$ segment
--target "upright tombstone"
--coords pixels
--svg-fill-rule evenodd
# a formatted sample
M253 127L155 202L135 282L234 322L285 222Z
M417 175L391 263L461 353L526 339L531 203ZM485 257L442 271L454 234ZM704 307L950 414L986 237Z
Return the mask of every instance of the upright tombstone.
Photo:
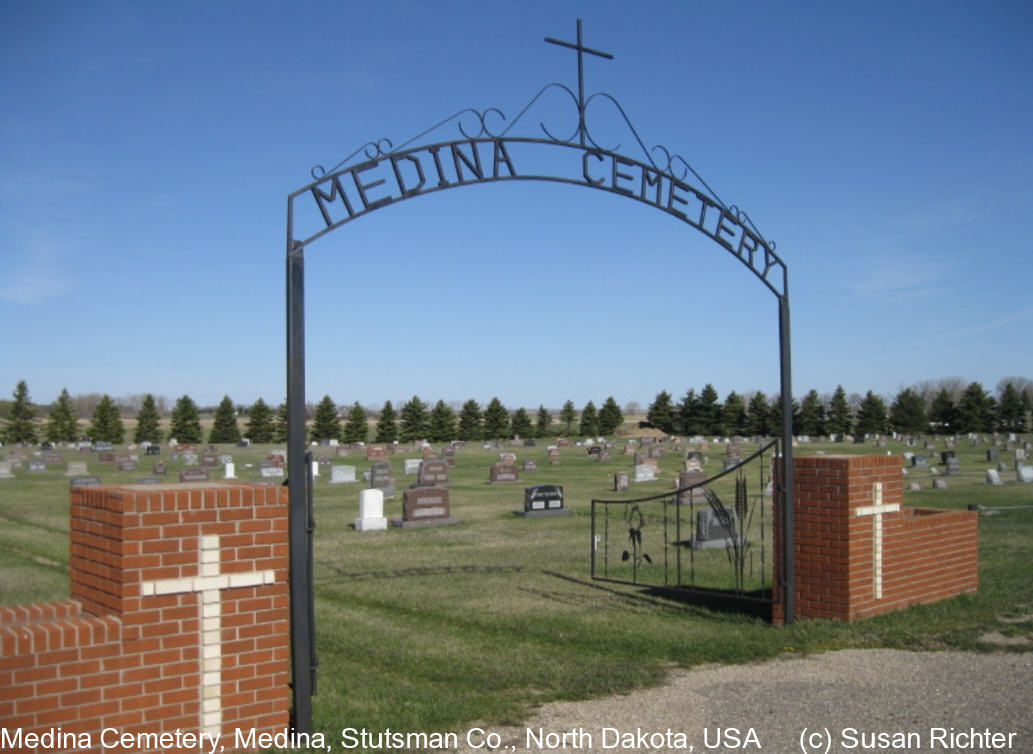
M728 520L723 523L718 515L713 509L706 507L697 512L696 528L694 537L691 545L693 549L701 549L724 548L736 545L736 539L741 546L743 540L742 535L738 531L738 520L734 510L726 509Z
M702 485L708 478L706 474L701 470L694 470L679 473L675 480L675 489L692 488L678 494L677 499L678 504L685 505L689 504L706 503L706 496L705 489Z
M424 462L420 459L405 459L403 471L404 475L409 476L418 474L420 466Z
M352 465L331 465L330 484L353 483L357 481L356 476L356 467Z
M83 476L88 474L87 465L88 467L87 461L68 461L66 467L65 476L72 477Z
M519 478L517 467L513 464L507 463L496 463L491 466L489 479L490 483L516 482Z
M415 487L403 491L403 514L401 519L395 519L391 521L392 526L408 528L431 526L457 523L457 519L450 513L450 494L448 488L432 487Z
M199 467L190 467L182 469L179 473L179 482L191 482L208 481L209 478L207 470Z
M1017 481L1023 483L1033 483L1033 465L1023 465L1017 465L1016 474Z
M11 461L2 461L0 464L0 479L13 479L14 475L12 472Z
M737 442L733 442L728 445L725 459L724 460L724 469L727 470L738 466L742 463L741 454L741 445Z
M656 478L656 467L648 464L639 464L634 467L634 482L643 482L654 481Z
M377 461L386 460L388 455L387 446L383 444L373 444L366 447L366 460L371 461Z
M1000 475L997 469L986 469L986 483L992 485L1003 485Z
M391 463L385 460L374 462L371 469L370 476L370 487L382 490L385 497L393 497L397 494L394 478L393 480Z
M572 510L565 507L563 487L558 485L536 485L525 488L524 503L523 510L514 513L527 517L566 516L572 514Z
M526 472L531 471L537 471L537 462L532 459L525 459L522 463L522 470Z
M629 488L629 474L625 471L619 471L614 474L614 491L619 492L627 491Z
M417 485L436 487L446 486L450 483L449 476L449 463L445 460L432 459L421 462L417 474Z
M359 498L359 515L354 522L354 526L357 531L378 531L387 529L387 520L383 513L383 505L384 495L381 489L368 488L360 491Z

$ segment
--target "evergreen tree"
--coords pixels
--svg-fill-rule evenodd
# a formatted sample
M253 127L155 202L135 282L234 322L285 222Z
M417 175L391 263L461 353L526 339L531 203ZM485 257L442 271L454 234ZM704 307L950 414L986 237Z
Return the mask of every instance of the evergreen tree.
M274 425L273 440L274 443L283 443L287 441L288 427L288 408L285 401L278 408L276 417L276 421Z
M1008 381L1001 392L998 408L998 415L1000 427L1003 431L1021 433L1026 431L1026 413L1020 392L1015 388L1014 383Z
M510 430L513 437L530 438L534 436L534 426L531 421L528 412L522 407L515 410L512 420Z
M356 400L347 413L340 439L345 443L366 442L368 435L367 412Z
M33 420L35 413L30 401L26 381L19 381L13 394L14 400L9 411L7 423L4 428L4 438L7 443L15 444L19 443L34 444L37 440L36 428Z
M850 434L852 427L850 407L843 387L838 385L830 403L826 428L829 433L840 435Z
M702 425L704 434L719 435L722 429L721 407L718 394L714 387L708 382L700 393L698 412L699 418Z
M953 433L957 424L957 410L950 390L945 387L935 394L930 406L928 417L936 433L949 434Z
M559 417L561 422L564 426L564 432L565 436L573 436L573 424L577 419L577 413L572 400L567 400L564 404L560 412Z
M579 431L580 436L593 438L599 435L599 421L597 409L592 401L588 401L581 412Z
M402 406L400 416L399 441L404 442L412 442L427 439L429 426L427 411L427 406L419 397L414 395L412 399Z
M95 408L89 431L90 436L94 442L101 441L106 441L116 445L122 444L124 440L124 427L119 410L110 397L105 394Z
M63 389L58 399L51 408L45 430L45 438L52 442L73 442L79 438L79 429L76 415L67 389Z
M134 432L134 442L139 443L147 442L153 444L160 443L162 436L160 428L160 417L154 397L150 394L146 394L137 415L137 425Z
M497 397L493 397L484 411L483 421L484 435L485 439L500 440L510 436L510 422L507 410Z
M605 436L615 435L623 424L624 420L623 413L613 397L609 396L604 403L599 413L599 433Z
M398 429L396 413L390 400L386 400L380 412L380 416L377 420L375 442L380 443L392 444L398 437Z
M274 435L273 414L272 409L266 404L262 398L258 398L249 411L249 420L246 426L246 431L250 442L257 444L265 444L273 442Z
M674 413L670 394L665 391L661 391L655 398L653 403L649 407L647 411L647 422L653 427L669 434L673 433L675 429Z
M993 431L993 413L991 400L981 384L977 382L971 382L964 390L958 404L957 417L958 421L957 428L959 432Z
M925 402L923 397L910 388L906 388L898 394L890 407L889 416L889 428L897 432L911 434L919 434L928 431L928 420L925 407Z
M858 435L878 434L886 432L887 423L887 413L884 400L869 390L862 401L857 411L856 431Z
M202 443L202 431L198 409L194 401L187 395L183 395L177 401L171 413L170 432L170 438L174 439L179 443Z
M782 399L781 395L777 395L772 398L770 409L770 426L771 432L780 436L782 435L783 425ZM791 410L791 421L793 427L799 426L800 416L800 407L799 403L796 399L792 399L790 404Z
M216 410L212 427L209 433L208 443L214 444L238 443L241 437L239 428L237 424L236 410L228 395L224 396Z
M537 415L535 431L537 438L543 438L548 437L550 433L551 421L551 415L544 407L544 405L540 405Z
M430 414L428 439L433 442L449 442L457 438L458 432L457 421L454 410L442 400L438 400Z
M458 434L459 439L465 441L476 441L484 438L481 410L478 403L475 400L471 399L465 402L461 408L459 417Z
M825 434L825 411L817 391L812 389L805 396L801 404L799 423L794 426L794 434L819 436Z
M336 404L329 395L325 395L316 407L313 424L310 431L310 438L317 443L321 443L331 440L340 440L341 434L340 420Z
M746 433L753 436L765 437L773 434L773 428L772 411L763 392L757 391L751 398L748 405L746 423Z
M742 397L738 395L734 390L726 398L722 412L723 418L724 434L730 436L740 436L747 434L747 426L746 407Z
M688 436L700 435L705 432L699 414L699 398L696 394L694 388L690 388L678 405L675 425L677 430L681 433Z

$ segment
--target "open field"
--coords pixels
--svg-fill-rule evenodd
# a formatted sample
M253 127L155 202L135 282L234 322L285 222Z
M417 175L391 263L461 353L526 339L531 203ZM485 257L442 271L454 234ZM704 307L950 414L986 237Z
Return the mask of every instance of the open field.
M458 451L451 475L451 503L457 526L361 533L352 528L361 483L330 485L326 469L315 485L315 586L319 675L314 707L315 727L330 732L346 726L403 730L451 730L477 722L517 724L535 704L621 693L660 682L669 668L714 663L738 663L838 648L960 649L994 652L1033 651L1033 584L1028 575L1033 556L1033 510L1011 510L980 518L980 593L851 623L806 620L780 629L739 614L722 613L660 598L635 588L590 581L590 499L613 498L613 473L633 466L618 440L610 461L598 462L577 447L561 449L559 464L549 465L543 440L534 447L505 448L538 463L538 471L521 473L517 483L488 485L488 470L500 450L471 447ZM63 464L38 472L16 469L16 479L0 480L0 603L11 604L68 598L68 484ZM1014 483L1015 471L1002 472L1005 486L985 485L986 446L960 440L956 449L963 473L948 478L949 490L932 490L929 470L911 470L905 481L905 504L942 508L1033 506L1033 485ZM563 484L572 517L526 519L515 515L529 484ZM151 474L152 458L141 455L137 471L123 472L95 457L64 450L64 460L89 460L89 473L108 483L129 483ZM631 485L627 498L668 491L685 453L672 451L659 460L659 481ZM273 446L242 448L223 446L218 451L233 455L239 479L260 481L257 464ZM901 453L909 449L891 440L888 445L801 444L795 452ZM419 457L413 452L391 456L399 495L385 501L385 516L401 517L401 490L415 479L403 474L403 459ZM724 448L711 444L704 468L710 475L720 472ZM356 466L360 474L370 466L360 451L333 461ZM162 449L171 479L183 466ZM907 481L921 481L922 491L906 491ZM333 455L333 448L316 448L316 455ZM984 641L991 634L1008 643Z

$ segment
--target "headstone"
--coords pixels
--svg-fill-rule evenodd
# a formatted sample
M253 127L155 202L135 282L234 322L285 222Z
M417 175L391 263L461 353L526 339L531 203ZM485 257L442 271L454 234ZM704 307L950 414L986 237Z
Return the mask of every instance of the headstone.
M198 463L198 457L195 452L187 451L188 452L183 452L181 457L184 464L188 466L196 466Z
M224 464L224 478L229 479L236 479L235 470L235 464L232 462L228 462Z
M383 444L373 444L366 447L366 460L371 461L386 460L388 455L387 446Z
M167 465L163 462L156 462L153 466L152 473L156 475L163 475L167 474Z
M562 486L554 485L538 485L525 488L524 503L523 511L517 511L518 514L528 517L570 515L572 510L564 506L564 495Z
M357 481L356 476L356 467L351 465L334 465L331 467L330 484L349 483L353 483Z
M935 490L944 490L948 488L947 480L939 477L932 480L932 488Z
M998 448L988 448L986 451L986 461L991 463L998 462L1000 456L1000 452Z
M74 477L87 476L87 461L67 461L65 476Z
M639 464L634 467L634 482L643 482L654 481L656 478L656 467L648 464Z
M1025 483L1033 483L1033 465L1018 465L1016 471L1017 482Z
M405 490L403 494L403 518L392 520L392 525L405 528L456 523L457 519L450 513L450 497L448 488L418 487Z
M918 481L909 482L908 487L909 491L913 491L913 492L921 490L921 485Z
M51 450L42 452L42 460L47 465L56 465L62 463L63 459L61 453L55 450Z
M111 452L99 452L97 457L99 462L103 462L106 463L110 462L114 462L115 458L115 454Z
M359 515L354 522L354 526L357 531L379 531L387 529L387 520L383 513L383 507L384 495L381 489L361 489L359 496Z
M118 470L123 471L134 471L136 468L136 463L131 460L120 460L117 464Z
M911 459L912 465L913 467L922 468L927 468L928 464L927 457L921 454L914 454Z
M2 461L0 464L0 479L11 479L15 477L12 471L11 461Z
M735 543L733 538L737 536L741 544L742 540L741 535L736 535L737 523L737 518L734 510L728 510L729 521L727 525L723 524L715 511L708 507L698 511L697 516L695 536L692 542L692 549L701 549L724 548Z
M179 472L179 482L186 482L207 481L209 478L207 470L199 467L193 467L189 468L185 468Z
M949 458L956 458L955 451L951 450L945 450L940 453L941 461L942 464L947 464Z
M420 459L404 459L404 475L414 475L418 474L420 466L424 462Z
M91 486L100 485L101 481L99 477L93 476L76 476L69 480L70 487Z
M206 453L201 456L200 465L205 468L216 468L219 464L217 455L213 453Z
M260 467L260 474L262 478L280 478L284 477L284 470L282 466L269 465L271 466Z
M145 456L155 456L160 455L161 449L159 445L148 445L145 450Z
M999 472L995 469L987 469L986 474L986 483L992 485L1003 485Z
M625 471L619 471L614 474L614 490L618 492L627 491L629 488L629 474Z
M418 470L417 484L421 486L447 486L449 483L449 472L450 466L446 460L432 459L434 460L426 460L421 463Z
M27 470L31 472L41 472L46 470L46 463L41 459L33 459L28 462L27 466Z
M952 456L946 459L946 474L951 476L960 474L960 462L956 457Z
M490 483L510 482L518 481L518 470L514 463L496 463L491 466L489 479Z
M701 470L690 471L680 472L678 476L675 480L675 485L676 489L680 489L705 482L708 476ZM691 503L702 503L706 502L705 487L699 486L679 494L677 502L684 505Z
M382 460L373 463L370 474L370 486L381 490L385 497L394 497L397 492L394 480L392 474L392 467L390 461Z
M537 471L537 462L532 459L525 459L522 463L522 470L526 472Z

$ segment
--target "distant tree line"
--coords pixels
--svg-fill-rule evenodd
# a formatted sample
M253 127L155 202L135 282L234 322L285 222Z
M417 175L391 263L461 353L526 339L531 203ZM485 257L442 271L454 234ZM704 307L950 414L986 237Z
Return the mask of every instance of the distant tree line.
M848 397L840 385L831 396L822 397L813 388L800 400L792 400L793 434L818 436L896 432L906 434L950 434L993 431L1024 432L1030 428L1030 415L1033 410L1033 382L1024 378L1009 378L998 383L997 398L988 393L980 382L972 382L960 389L953 377L932 391L928 383L902 389L890 402L872 391ZM669 434L742 436L773 436L782 432L782 399L778 394L769 399L760 391L746 398L733 391L721 402L713 385L707 384L698 394L691 388L676 405L668 391L659 392L647 410L646 420L648 424Z
M474 399L467 400L458 411L440 399L431 407L415 395L396 411L390 400L373 412L356 402L342 410L327 394L316 406L307 408L310 442L446 442L453 439L469 441L562 436L591 437L613 435L626 419L612 395L598 408L589 400L579 411L569 399L555 415L540 404L534 417L523 407L510 410L496 396L483 407ZM847 396L842 386L826 397L811 389L801 400L792 399L794 435L906 433L1026 432L1030 429L1033 406L1033 380L1022 377L1001 379L993 396L978 382L965 383L960 377L920 383L901 389L891 401L872 392ZM284 402L275 411L260 398L249 406L234 405L228 395L215 407L202 412L215 414L206 438L200 420L202 411L187 394L178 398L170 412L167 436L160 428L165 400L145 394L132 397L137 422L130 441L158 443L167 438L183 443L237 443L244 437L255 443L285 443L288 411ZM722 402L715 388L709 383L698 392L691 387L677 403L667 391L661 391L647 409L646 424L669 434L771 436L781 433L782 415L780 395L769 397L759 391L741 395L732 390ZM12 401L0 402L0 414L6 414L0 432L4 443L73 442L85 439L122 444L127 438L120 404L107 395L90 396L91 414L87 426L80 425L82 400L73 399L64 388L42 423L36 420L40 408L31 403L24 379L15 388ZM238 423L241 416L247 419L242 429Z

